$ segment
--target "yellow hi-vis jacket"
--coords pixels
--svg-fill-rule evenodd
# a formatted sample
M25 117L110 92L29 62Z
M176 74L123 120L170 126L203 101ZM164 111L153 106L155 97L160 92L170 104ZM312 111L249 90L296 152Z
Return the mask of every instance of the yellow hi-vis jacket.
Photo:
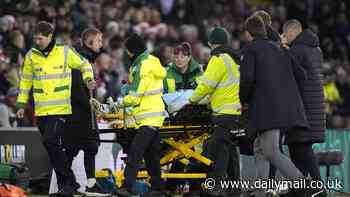
M35 48L31 48L25 56L22 75L21 74L20 87L20 92L17 101L17 107L24 107L28 100L30 90L33 88L33 93L35 109L35 116L60 115L67 115L72 113L70 101L71 95L71 69L74 68L78 69L83 73L83 77L85 81L93 79L93 72L91 64L71 48L64 45L56 44L46 57L44 54Z
M161 64L159 59L151 55L146 51L141 54L134 60L130 69L129 80L131 84L130 86L128 95L123 98L123 106L133 106L133 114L135 118L136 122L136 128L143 126L150 126L161 127L164 121L165 116L165 107L162 99L163 91L163 80L166 75L166 70Z
M231 57L228 53L223 53L221 54L212 56L209 61L207 68L205 71L204 75L200 78L199 83L193 94L189 99L191 103L197 103L203 98L208 95L210 95L211 107L213 111L214 115L241 115L241 107L239 97L239 78L240 80L239 66Z

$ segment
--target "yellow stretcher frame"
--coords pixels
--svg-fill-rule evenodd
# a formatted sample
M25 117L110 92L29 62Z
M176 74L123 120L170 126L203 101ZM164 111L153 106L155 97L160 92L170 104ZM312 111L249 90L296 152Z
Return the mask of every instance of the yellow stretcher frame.
M207 166L211 166L214 162L202 155L196 149L192 149L197 145L202 144L209 136L208 131L210 126L196 125L165 125L160 128L160 134L163 142L170 146L170 150L166 152L166 154L162 155L160 161L161 167L163 168L173 162L178 161L186 165L190 164L189 163L189 159L191 158ZM162 173L162 179L203 179L207 178L207 173ZM116 171L113 173L117 180L117 184L119 187L124 179L123 171ZM149 177L147 171L139 171L137 178L142 179L148 179ZM108 172L104 171L96 171L96 178L100 178L108 176ZM123 132L122 130L119 132Z
M205 179L207 178L207 174L205 173L162 173L161 176L164 179ZM116 185L119 187L121 187L123 180L125 179L123 171L119 170L120 171L115 171L113 174L115 178L116 176ZM147 172L148 171L142 170L144 171L139 171L137 177L139 179L144 179L149 180L150 177L149 176ZM95 175L97 179L98 178L103 178L108 176L108 172L106 171L100 170L102 171L97 171Z

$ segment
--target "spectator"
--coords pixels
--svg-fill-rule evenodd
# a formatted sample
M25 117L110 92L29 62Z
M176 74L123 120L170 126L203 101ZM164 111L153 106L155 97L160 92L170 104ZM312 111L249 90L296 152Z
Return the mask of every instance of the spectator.
M165 43L161 45L159 49L159 54L158 56L160 60L162 65L165 66L167 66L172 60L173 53L173 49L172 46L169 45L171 44Z
M112 81L120 82L125 77L125 73L128 69L129 63L124 53L119 52L123 49L121 42L133 31L140 33L145 37L149 51L160 54L163 64L169 62L170 45L184 41L190 42L193 50L193 57L198 59L200 63L206 63L208 58L207 35L214 27L222 26L228 29L233 39L231 45L236 51L244 47L243 24L245 18L258 10L266 10L271 16L271 28L281 31L281 26L287 19L294 18L300 19L305 27L313 30L319 35L321 42L321 47L324 53L325 63L329 63L333 67L343 66L348 77L348 66L350 51L349 7L349 2L344 0L330 1L304 1L300 0L290 1L264 1L260 1L226 0L215 1L210 0L203 4L196 0L157 1L151 0L134 1L118 0L107 0L91 1L87 0L65 1L57 1L29 0L27 1L5 1L0 8L0 47L11 59L11 65L7 66L12 72L16 72L14 65L20 65L21 58L14 58L18 52L22 53L32 45L30 33L38 20L43 19L56 22L57 40L65 44L74 44L80 42L80 32L87 27L92 26L102 29L105 36L103 48L106 54L113 57L111 65L104 73L108 73ZM344 101L343 104L334 103L336 110L332 110L340 117L344 117L338 113L347 101L347 96L340 94ZM22 42L20 37L24 36L24 47L14 47L10 40L11 33L18 44ZM339 81L340 76L336 73L335 79L337 88L344 83ZM1 81L0 88L1 94L6 94L7 90L2 91L7 81ZM115 94L108 91L116 90L111 88L106 88L106 95ZM0 69L0 79L4 74L4 69ZM12 48L8 54L7 48ZM14 48L15 53L11 53ZM115 83L113 87L118 87Z
M119 94L120 86L119 88L118 79L119 76L115 71L111 70L112 66L112 60L110 55L106 53L103 53L97 58L96 69L97 67L96 74L98 81L97 96L97 100L102 101L100 102L105 102L106 98L110 96L114 98L116 98Z
M8 35L13 29L13 23L14 23L13 19L14 19L13 17L9 15L5 15L0 18L0 45L5 46L6 46L8 39Z
M69 33L67 32L63 32L59 34L58 34L56 38L56 41L59 43L71 46L73 45L73 41Z
M0 53L0 95L6 95L8 90L10 89L11 85L11 84L8 79L8 72L10 69L10 58L5 55L4 53Z
M338 78L336 82L336 86L342 98L342 103L338 105L336 111L334 112L333 125L337 128L350 128L350 87L349 72L343 67L338 67L336 71L338 76Z
M89 20L88 14L89 10L89 5L88 0L79 0L74 6L74 7L71 14L71 19L73 22L74 27L73 29L77 32L79 33L83 31L88 25L90 21Z
M0 101L0 127L17 127L18 125L17 119L16 116L16 110L17 112L16 103L17 97L19 92L17 88L15 87L13 87L8 90L8 91L5 98L1 103Z
M26 51L25 50L25 39L23 35L19 30L16 30L9 33L9 43L5 49L6 55L7 53L10 58L10 60L15 66L19 66L22 65L24 56Z
M192 25L183 25L182 27L181 25L180 32L181 30L180 37L181 41L188 42L191 44L195 44L198 40L198 30L196 26Z

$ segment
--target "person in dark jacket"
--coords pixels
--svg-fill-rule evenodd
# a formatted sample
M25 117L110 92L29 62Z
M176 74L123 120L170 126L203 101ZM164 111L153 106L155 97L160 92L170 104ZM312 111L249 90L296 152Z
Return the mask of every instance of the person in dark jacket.
M278 45L270 41L267 37L265 26L261 17L254 15L247 19L245 23L246 35L250 38L251 42L244 51L243 58L240 69L241 74L240 85L240 100L243 106L248 106L248 131L250 136L256 136L254 143L254 154L256 159L257 171L257 178L263 180L268 178L269 174L269 163L271 163L289 180L298 180L304 177L303 175L288 158L280 152L279 143L280 130L285 128L302 127L308 127L303 105L296 80L296 78L302 78L306 76L294 76L298 73L297 65L293 64L289 55ZM265 196L265 191L258 189L256 196Z
M95 157L98 151L99 142L95 140L99 138L97 131L92 128L92 122L90 102L89 103L90 96L89 91L85 85L81 73L77 70L72 69L72 83L71 96L72 114L70 118L67 122L67 129L63 139L63 141L70 164L72 164L73 159L78 154L80 150L84 150L84 166L87 177L87 186L85 194L87 196L109 196L109 194L104 193L101 188L97 183L95 177ZM82 41L81 46L74 47L80 55L92 64L94 64L97 58L102 45L102 33L97 29L93 28L89 28L82 32Z
M263 10L258 10L253 14L261 17L265 25L266 30L268 39L275 42L279 44L281 43L281 39L280 34L273 29L272 29L271 25L272 23L270 14ZM271 163L270 165L269 178L272 179L274 179L276 175L276 169ZM282 141L283 135L281 135L280 138L280 149L283 154Z
M306 71L307 75L307 79L302 82L301 94L303 101L307 119L310 126L310 129L298 129L287 133L286 137L286 141L289 147L291 159L299 169L303 172L304 176L308 176L309 173L313 180L321 180L318 162L313 151L312 146L313 143L320 143L324 142L325 138L326 117L325 112L325 102L323 88L323 77L321 73L321 66L323 59L322 51L319 46L319 39L311 30L307 29L303 31L301 23L296 20L288 20L283 27L284 44L289 44L291 53Z

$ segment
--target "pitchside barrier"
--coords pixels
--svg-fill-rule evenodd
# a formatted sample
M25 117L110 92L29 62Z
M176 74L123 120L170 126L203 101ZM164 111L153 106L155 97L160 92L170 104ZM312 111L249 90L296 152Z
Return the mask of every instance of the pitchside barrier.
M40 134L36 128L23 127L25 128L0 128L0 155L1 163L25 163L28 167L30 171L31 179L39 179L46 176L52 172L47 154L41 142ZM330 172L329 170L330 179L339 179L343 186L342 191L350 192L350 130L340 130L328 129L326 135L326 142L321 144L315 144L314 147L315 151L320 151L339 150L342 154L343 159L340 165L333 163L330 166ZM116 144L111 145L110 143L102 143L97 157L101 158L96 160L96 165L99 169L106 168L116 168L117 164L116 163L118 153L121 148L113 148L116 147L121 147ZM250 156L241 155L241 171L242 179L251 180L254 178L255 169L254 168L254 159ZM324 165L321 169L322 176L326 181L326 168ZM327 154L325 159L331 159L331 154L328 158ZM102 159L102 158L109 158L108 162ZM103 139L109 136L101 136Z

